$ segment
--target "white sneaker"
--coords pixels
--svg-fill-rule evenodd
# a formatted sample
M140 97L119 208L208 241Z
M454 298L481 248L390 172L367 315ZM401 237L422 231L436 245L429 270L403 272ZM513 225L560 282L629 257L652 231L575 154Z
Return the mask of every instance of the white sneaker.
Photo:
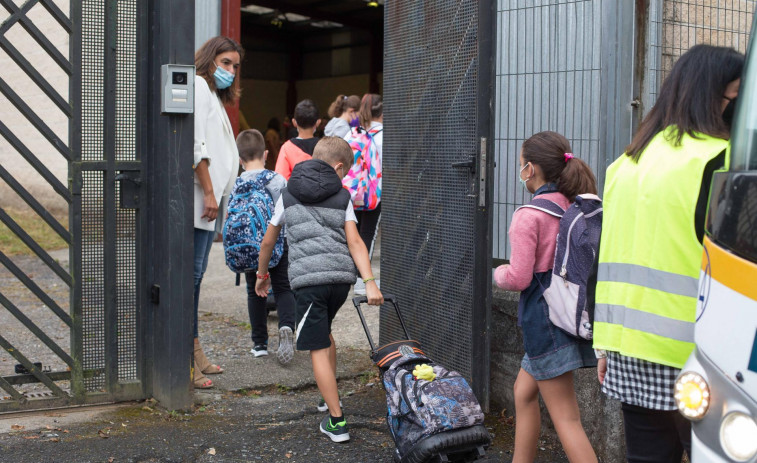
M267 346L263 344L258 344L253 347L250 352L256 357L267 356L268 354Z
M323 398L320 398L319 402L317 406L317 410L320 412L324 412L329 410L328 406ZM339 404L340 408L343 408L342 402L343 401L339 400Z
M294 336L291 328L284 326L279 331L279 345L277 353L277 358L281 364L288 364L293 358L294 353L293 340Z

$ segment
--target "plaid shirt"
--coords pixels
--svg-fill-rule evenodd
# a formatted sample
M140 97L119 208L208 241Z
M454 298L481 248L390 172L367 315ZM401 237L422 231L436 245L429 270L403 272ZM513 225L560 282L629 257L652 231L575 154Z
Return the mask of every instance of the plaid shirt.
M616 352L607 351L607 371L601 390L610 397L619 400L624 403L655 410L678 410L674 398L674 383L681 370L676 368L622 355Z

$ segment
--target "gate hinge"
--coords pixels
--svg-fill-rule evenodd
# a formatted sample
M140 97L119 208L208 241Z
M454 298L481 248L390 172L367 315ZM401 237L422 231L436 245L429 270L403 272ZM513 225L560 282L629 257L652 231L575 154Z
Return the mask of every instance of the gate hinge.
M480 149L479 154L480 158L479 163L479 190L478 194L479 202L479 207L486 207L486 185L487 177L486 179L487 167L487 137L480 137Z
M150 293L150 298L152 303L158 305L160 302L160 286L155 284L151 286Z

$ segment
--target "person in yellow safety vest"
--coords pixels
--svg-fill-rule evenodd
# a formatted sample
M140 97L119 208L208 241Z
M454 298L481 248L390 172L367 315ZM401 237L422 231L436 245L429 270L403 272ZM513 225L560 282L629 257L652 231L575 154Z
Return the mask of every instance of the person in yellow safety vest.
M628 462L680 462L684 450L690 455L690 422L679 415L674 398L674 381L693 349L695 313L706 209L712 173L727 163L726 154L734 105L744 64L744 56L731 48L697 45L681 56L662 85L657 102L642 122L637 133L623 155L609 166L605 179L603 224L599 257L594 328L594 347L599 358L598 374L604 394L622 403Z

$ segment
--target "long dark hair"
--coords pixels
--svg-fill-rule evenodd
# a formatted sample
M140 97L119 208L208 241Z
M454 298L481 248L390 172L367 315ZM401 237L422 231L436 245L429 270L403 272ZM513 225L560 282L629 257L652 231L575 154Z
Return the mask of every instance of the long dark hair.
M215 84L215 80L213 74L215 71L215 66L214 59L220 54L231 51L237 52L240 56L240 63L244 56L244 50L239 43L227 37L221 36L216 36L205 42L195 53L195 60L196 74L204 78L211 90L219 96L224 105L232 104L237 101L241 95L240 80L240 72L236 71L234 80L231 86L225 89L218 89Z
M586 193L597 194L596 179L590 167L583 161L573 156L569 141L561 134L550 131L543 131L532 136L522 144L522 156L524 161L539 165L543 173L545 181L556 184L559 192L573 202L577 195Z
M741 77L745 59L742 54L731 48L706 45L695 45L680 57L661 86L656 103L642 122L630 145L626 149L626 154L638 162L642 153L654 136L667 127L672 126L676 127L675 143L679 145L685 133L696 138L696 132L727 140L730 136L730 128L722 118L722 99L728 84Z

